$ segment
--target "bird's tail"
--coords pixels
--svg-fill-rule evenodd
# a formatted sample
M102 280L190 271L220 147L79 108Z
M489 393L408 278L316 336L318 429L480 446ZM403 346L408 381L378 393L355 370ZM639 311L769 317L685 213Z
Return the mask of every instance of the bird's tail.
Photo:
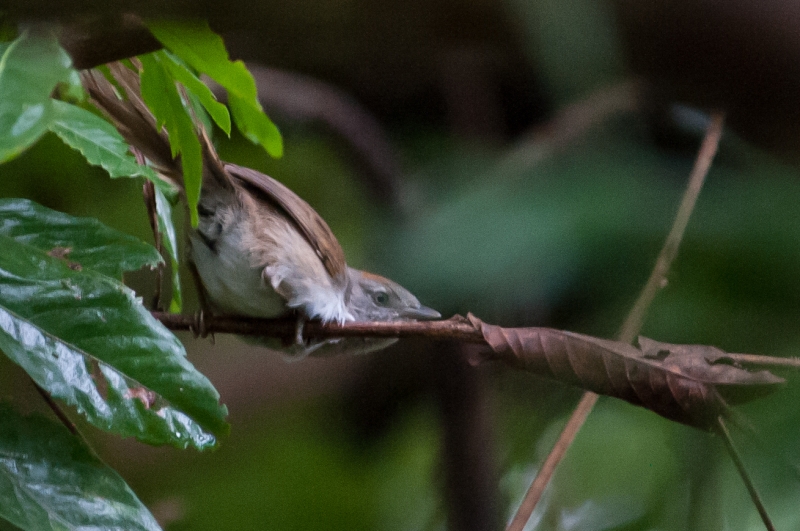
M184 185L180 159L173 157L167 134L162 128L157 127L157 121L141 96L141 86L138 72L118 62L107 65L116 86L100 72L96 70L83 71L80 76L93 104L107 117L133 149L139 152L162 177L182 190ZM231 189L231 178L219 157L200 120L195 120L195 128L203 149L203 186L220 186L227 189ZM134 67L140 67L138 61L133 60Z

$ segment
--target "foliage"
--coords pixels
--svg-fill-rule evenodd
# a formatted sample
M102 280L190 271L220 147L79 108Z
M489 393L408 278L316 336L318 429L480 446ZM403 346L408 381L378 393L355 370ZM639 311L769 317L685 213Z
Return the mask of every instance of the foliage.
M0 343L5 354L26 370L33 380L52 395L74 406L98 427L155 444L169 443L182 447L191 445L201 449L215 445L214 434L224 433L226 410L217 404L219 396L208 381L187 362L182 344L153 318L131 291L119 282L91 268L91 259L84 264L71 259L71 249L77 248L89 253L100 248L94 259L107 248L109 256L126 254L129 248L121 235L111 234L115 241L103 244L98 235L87 230L93 224L106 233L111 230L94 222L77 219L73 222L84 230L71 230L80 237L72 239L58 238L64 245L42 250L8 236L0 236L5 251L0 259ZM4 201L3 209L13 212L21 206ZM36 225L50 229L39 217L30 216ZM26 237L31 229L21 231L20 240ZM49 237L41 237L36 243L46 243Z
M219 436L227 433L226 411L211 383L186 360L183 345L144 309L140 299L119 281L123 272L162 266L162 259L153 247L91 219L77 218L52 211L26 200L0 201L0 347L45 393L74 407L92 424L106 431L150 443L205 449L216 446ZM143 177L155 183L158 224L177 275L178 249L170 203L176 200L175 188L132 157L127 144L111 124L79 106L52 98L58 83L67 86L60 94L81 96L74 87L77 75L50 28L24 28L13 42L0 44L0 119L4 133L0 140L0 161L18 156L48 129L112 177ZM59 430L42 421L25 421L3 405L3 455L28 455L36 461L30 464L4 460L7 490L0 506L0 514L24 529L89 529L158 529L158 525L117 475L106 469L67 433L47 437L48 430ZM199 66L222 77L239 109L233 116L247 135L280 154L280 135L255 100L255 84L241 63L230 63L221 40L208 30L153 22L154 30L178 56L162 51L141 58L143 94L170 136L174 156L181 155L194 223L202 169L202 156L192 115L205 109L226 134L231 132L228 111L183 63L196 64L192 46L215 52ZM178 284L173 291L173 311L181 308ZM95 491L110 505L102 510L92 499ZM71 485L97 485L90 488L59 490ZM241 109L260 116L241 118ZM191 100L201 106L189 108L183 104ZM66 496L77 496L78 503L68 503ZM34 487L29 486L34 476L39 483ZM59 506L70 504L66 513ZM107 479L91 476L105 473Z
M154 518L135 496L120 476L102 462L80 441L69 434L65 428L45 419L36 417L25 418L12 410L8 404L0 403L0 506L0 515L21 528L45 531L60 531L66 529L152 531L160 529Z
M43 30L26 29L12 42L0 44L0 93L4 94L0 107L0 163L16 156L37 140L48 128L55 119L54 105L50 95L58 83L66 83L70 78L70 59L58 44L56 37L51 31Z
M181 23L152 21L147 26L164 46L197 71L208 75L227 90L235 122L244 135L255 143L261 144L272 156L281 157L283 149L280 134L274 124L265 115L257 98L255 81L241 61L230 62L223 41L204 24ZM199 200L202 169L202 156L199 142L195 133L192 118L181 103L180 96L176 90L175 81L181 83L188 93L192 93L226 134L230 134L229 114L216 101L202 82L167 52L157 52L141 58L144 68L142 78L142 96L161 124L166 126L174 156L180 153L182 157L184 183L192 225L197 226L197 204Z
M365 249L391 247L382 265L425 292L436 307L453 311L474 310L488 317L515 321L514 309L551 308L570 317L557 323L608 336L630 301L639 275L645 274L671 215L687 160L644 144L637 123L625 122L603 127L574 149L534 166L510 167L500 151L449 146L437 150L438 160L418 173L437 174L439 203L419 212L415 223L393 234L374 219L370 231L384 240ZM227 431L218 392L187 360L180 342L151 317L135 294L120 282L122 273L160 266L155 248L93 220L68 216L21 199L0 202L0 349L48 393L77 411L90 423L110 433L178 447L212 448ZM169 495L168 475L183 483L197 510L183 522L187 529L217 529L239 519L240 527L312 525L321 515L307 509L310 496L331 528L356 528L353 513L369 513L362 528L409 529L437 528L439 507L431 490L438 430L419 407L407 416L425 419L386 436L381 450L392 455L388 466L346 441L335 441L340 452L329 449L325 422L342 414L321 398L310 415L281 411L264 413L270 429L249 431L250 442L212 463L185 454L163 460L154 495ZM684 251L675 289L669 291L649 324L648 335L686 342L725 342L725 349L794 351L798 258L795 202L797 187L785 168L766 162L732 141L727 152L738 152L715 171L728 179L726 187L712 182ZM604 400L581 435L534 518L540 529L681 529L689 526L694 503L722 512L741 529L750 528L753 513L738 479L724 466L707 438L628 406ZM31 27L0 47L0 160L15 158L49 130L112 177L140 177L155 183L158 223L173 270L173 312L181 309L178 238L172 221L176 190L133 156L117 130L84 106L67 59L50 30ZM84 443L50 421L22 416L0 403L0 516L24 529L158 529L158 525L120 477L98 459ZM196 223L203 157L194 126L198 119L231 135L232 119L243 136L278 157L284 149L277 128L261 111L252 79L241 61L230 61L221 40L204 25L148 21L148 27L167 49L141 57L144 98L169 134L174 156L181 156L191 221ZM554 438L573 393L521 378L494 374L505 502L514 505ZM773 400L750 410L767 433L768 446L793 460L797 408L785 405L780 416ZM796 480L777 475L761 480L772 503L783 507L782 521L791 527ZM302 175L319 156L328 178L341 169L314 149L292 161L255 161ZM210 75L228 91L230 114L195 74ZM720 479L724 505L703 489L698 469ZM343 185L320 193L320 211L341 198ZM368 207L348 198L347 217L363 216ZM602 302L595 313L581 313L583 297ZM793 386L777 400L800 404ZM754 293L730 292L724 278ZM758 171L769 175L762 187L751 184ZM686 499L686 484L699 491L696 502ZM446 194L440 190L449 172L453 185ZM126 476L146 475L129 465ZM69 95L70 102L51 98L53 94Z

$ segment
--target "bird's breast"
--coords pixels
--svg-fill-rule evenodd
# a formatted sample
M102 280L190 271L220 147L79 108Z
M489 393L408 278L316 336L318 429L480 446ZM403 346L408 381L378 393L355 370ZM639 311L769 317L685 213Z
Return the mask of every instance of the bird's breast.
M237 235L229 233L216 238L211 245L198 234L192 234L192 257L209 300L214 310L226 314L268 318L278 317L289 312L285 300L263 279L263 268L254 267L248 256L237 243Z

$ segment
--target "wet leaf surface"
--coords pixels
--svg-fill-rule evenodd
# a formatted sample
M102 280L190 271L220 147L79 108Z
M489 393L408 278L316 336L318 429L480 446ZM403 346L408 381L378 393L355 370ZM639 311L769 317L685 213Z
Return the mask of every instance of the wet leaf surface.
M134 436L144 442L202 449L215 446L217 435L227 432L226 407L219 405L219 395L210 382L187 361L183 347L177 338L152 317L132 291L120 283L91 269L74 270L62 260L6 236L0 237L0 349L27 372L43 389L73 406L92 423L102 429L126 436Z
M161 529L154 518L118 474L99 460L79 440L68 433L65 428L41 417L22 417L5 404L0 403L0 516L26 531L100 530L155 531Z
M0 234L36 248L55 258L60 258L73 267L87 268L119 279L124 271L135 271L144 267L156 267L162 260L154 247L134 237L110 228L93 218L76 217L52 210L26 199L0 199Z

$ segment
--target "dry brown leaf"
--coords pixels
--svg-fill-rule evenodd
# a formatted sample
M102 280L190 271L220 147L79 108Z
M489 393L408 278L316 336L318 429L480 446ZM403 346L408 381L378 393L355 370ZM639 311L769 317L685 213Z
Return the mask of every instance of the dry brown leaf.
M622 399L632 404L644 407L669 419L703 429L710 429L718 416L726 413L728 405L746 402L773 392L785 380L766 371L750 372L725 362L726 353L714 347L699 345L681 345L662 343L643 337L639 337L640 348L621 342L547 328L504 328L488 324L469 313L468 319L483 335L493 352L492 356L524 370L593 392Z

